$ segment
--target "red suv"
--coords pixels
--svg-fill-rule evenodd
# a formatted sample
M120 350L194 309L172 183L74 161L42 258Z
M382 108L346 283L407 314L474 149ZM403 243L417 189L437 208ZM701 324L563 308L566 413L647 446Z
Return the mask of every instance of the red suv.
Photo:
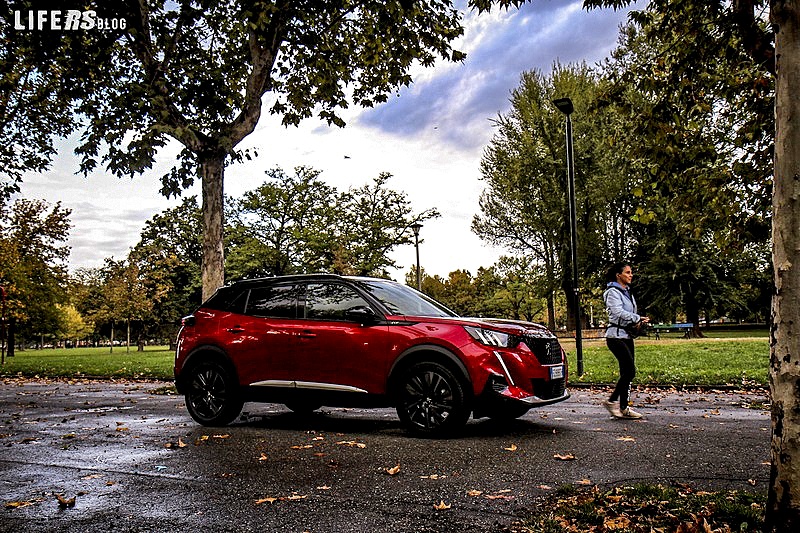
M282 403L295 412L310 412L322 406L394 406L402 423L415 433L445 437L465 424L469 416L514 419L534 408L568 399L566 357L556 337L541 325L525 322L459 317L438 302L402 284L382 279L323 275L302 275L240 281L221 288L192 315L184 318L178 341L175 363L176 387L184 396L190 415L202 425L224 425L236 419L245 401Z

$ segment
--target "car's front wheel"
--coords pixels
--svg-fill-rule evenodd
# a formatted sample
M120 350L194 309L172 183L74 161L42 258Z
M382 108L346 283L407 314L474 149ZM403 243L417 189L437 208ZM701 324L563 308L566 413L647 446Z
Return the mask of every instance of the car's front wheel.
M448 436L466 423L470 413L467 393L464 385L452 371L443 365L435 362L421 362L413 365L404 372L397 387L397 413L402 422L413 432L427 436L438 437Z
M215 361L204 361L188 369L189 373L185 395L186 406L192 418L199 423L206 426L224 426L234 420L239 414L243 406L243 401L234 376L227 368Z

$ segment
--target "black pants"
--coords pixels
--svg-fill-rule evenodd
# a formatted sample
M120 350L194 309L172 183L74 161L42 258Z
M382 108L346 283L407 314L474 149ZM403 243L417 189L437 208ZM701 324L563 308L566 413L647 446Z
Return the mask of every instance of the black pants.
M613 402L619 400L621 409L623 410L628 407L631 384L636 374L634 351L634 343L633 339L626 339L606 338L607 346L618 361L620 370L620 377L612 394L609 400Z

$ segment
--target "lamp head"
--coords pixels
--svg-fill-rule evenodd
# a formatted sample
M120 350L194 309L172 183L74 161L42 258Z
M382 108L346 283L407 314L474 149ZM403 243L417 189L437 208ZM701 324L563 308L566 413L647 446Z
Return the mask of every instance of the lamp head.
M410 226L415 236L419 236L419 232L422 226L423 225L419 223L415 223Z
M561 98L559 99L553 100L553 104L563 113L568 116L573 113L574 109L573 103L570 98Z

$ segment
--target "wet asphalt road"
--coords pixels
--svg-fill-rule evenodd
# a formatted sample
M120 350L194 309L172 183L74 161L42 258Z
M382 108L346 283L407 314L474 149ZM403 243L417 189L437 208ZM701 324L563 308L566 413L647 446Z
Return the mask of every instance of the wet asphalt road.
M446 532L493 531L512 525L536 499L565 484L595 484L602 488L641 481L690 484L698 489L766 490L769 470L769 419L764 393L638 391L633 397L645 421L612 420L599 404L606 391L574 390L571 400L530 412L518 421L501 424L486 420L470 421L462 436L444 441L408 437L391 409L368 410L324 408L309 418L296 415L277 404L245 404L245 416L229 427L214 430L196 425L186 413L182 397L163 395L167 383L54 382L7 380L0 385L0 532L59 531L69 532L132 531Z

